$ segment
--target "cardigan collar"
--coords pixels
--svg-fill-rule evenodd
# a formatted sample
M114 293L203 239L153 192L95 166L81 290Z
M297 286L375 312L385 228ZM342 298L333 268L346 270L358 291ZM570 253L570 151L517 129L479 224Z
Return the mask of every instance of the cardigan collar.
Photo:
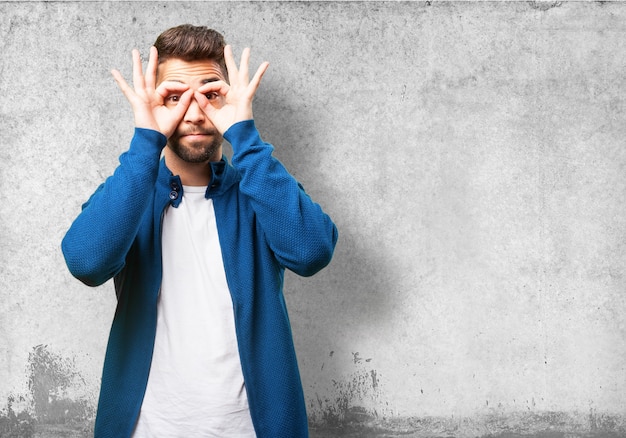
M221 160L216 162L210 162L211 170L211 178L205 194L206 199L219 196L225 192L240 180L240 176L236 169L229 164L227 159L224 155ZM167 167L162 157L160 164L157 186L157 198L161 198L161 196L167 196L171 205L177 208L182 200L183 192L183 186L179 176L172 173Z

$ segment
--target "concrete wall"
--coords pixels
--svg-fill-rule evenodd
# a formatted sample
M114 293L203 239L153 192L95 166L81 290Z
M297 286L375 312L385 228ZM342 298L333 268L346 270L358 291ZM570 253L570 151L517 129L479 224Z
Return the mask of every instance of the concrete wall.
M286 290L314 436L533 436L618 436L626 433L626 250L626 111L626 3L444 2L278 3L0 2L0 400L0 436L87 436L92 423L105 344L115 304L111 283L94 290L81 285L68 274L58 246L82 203L115 166L132 135L131 111L108 72L118 67L129 77L131 48L147 51L158 32L180 23L206 24L223 32L238 52L246 45L253 47L253 63L272 62L255 103L255 116L265 139L277 146L276 154L337 222L341 236L332 265L310 280L287 275Z

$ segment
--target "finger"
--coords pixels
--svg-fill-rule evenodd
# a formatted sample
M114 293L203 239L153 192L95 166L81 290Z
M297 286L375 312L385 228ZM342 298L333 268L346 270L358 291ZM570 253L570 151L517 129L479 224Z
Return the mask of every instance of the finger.
M224 81L215 81L209 82L205 84L198 88L198 92L203 94L212 93L217 93L223 96L227 94L231 87Z
M215 96L211 96L212 92L206 92L194 91L194 97L199 105L207 114L212 113L214 109L221 107L223 101L222 96L214 92Z
M187 90L181 95L179 100L176 106L172 110L172 117L175 121L177 126L184 116L189 106L194 93L193 90Z
M207 98L205 94L199 91L194 91L194 97L198 104L202 110L207 116L211 120L217 109L212 103L212 101Z
M133 90L132 89L125 80L122 75L118 70L114 69L110 71L112 72L111 73L122 93L128 98L129 98L129 96L133 94Z
M226 45L224 49L224 57L230 84L234 84L233 81L237 79L237 75L238 71L233 55L232 48L230 45Z
M249 68L250 50L249 48L244 48L241 57L239 72L239 78L242 84L248 84L249 80L249 75L248 70Z
M133 82L135 89L141 89L145 88L145 84L143 74L142 63L140 54L137 49L133 49L132 53L133 63Z
M251 94L255 93L259 86L262 78L269 66L269 62L266 61L261 64L249 84L248 89Z
M156 87L156 74L158 63L158 53L156 47L152 46L150 49L149 59L146 71L145 80L147 90L154 90Z
M183 93L189 89L189 85L183 83L172 81L165 81L160 84L156 90L157 94L164 98L168 97L170 94L179 93Z
M155 97L158 97L158 103L161 104L170 105L170 98L178 97L179 101L183 93L189 90L189 86L185 84L174 82L165 82L161 83L155 92Z

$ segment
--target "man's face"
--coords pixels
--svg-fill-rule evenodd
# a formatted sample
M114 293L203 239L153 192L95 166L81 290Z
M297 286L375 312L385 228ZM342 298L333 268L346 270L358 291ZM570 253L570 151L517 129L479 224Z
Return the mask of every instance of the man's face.
M221 147L223 138L199 106L193 97L184 118L168 141L169 148L184 161L196 163L221 160ZM171 81L180 82L189 85L190 89L196 90L206 83L226 79L218 64L209 60L201 60L189 62L174 58L170 58L158 66L157 75L158 84L164 81ZM175 105L179 96L173 95L166 98L166 105ZM212 95L208 96L209 100L222 98L218 96Z

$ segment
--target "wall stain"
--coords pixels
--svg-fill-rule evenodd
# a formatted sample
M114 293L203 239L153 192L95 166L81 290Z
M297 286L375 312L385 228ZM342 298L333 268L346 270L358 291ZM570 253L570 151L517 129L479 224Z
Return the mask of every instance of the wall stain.
M588 413L542 412L497 412L469 417L396 417L390 409L381 412L376 407L388 405L382 402L381 377L376 369L368 367L372 359L363 359L359 353L351 353L355 369L344 378L332 380L332 390L325 396L317 395L310 407L311 438L383 438L401 437L426 438L442 437L455 438L614 438L626 436L626 415L613 415L590 409ZM0 410L0 438L85 438L93 435L93 421L95 413L95 402L84 394L84 379L77 370L74 360L50 351L46 345L37 345L28 356L28 394L10 394L4 409Z
M622 438L626 436L626 415L616 415L600 414L592 410L589 414L578 412L573 413L557 412L543 412L539 413L519 412L479 415L472 417L390 417L362 423L354 422L334 427L328 426L312 426L310 438L336 438L340 437L361 438L391 438L395 437L428 438L579 438Z
M28 376L28 393L19 395L13 394L9 395L4 409L0 410L0 437L7 438L87 437L93 434L93 421L95 417L95 399L86 393L86 384L82 376L76 369L75 360L50 351L46 345L36 345L29 354L27 370Z
M0 437L7 438L32 438L35 432L35 420L29 412L22 410L15 412L14 408L15 402L22 403L25 401L23 397L13 395L9 395L7 399L6 407L0 411Z
M534 1L528 1L528 5L529 4L531 8L544 12L549 10L555 8L562 6L562 1L542 1L540 0L536 1L532 0Z
M307 403L311 438L391 438L395 437L412 438L620 438L626 437L626 414L609 414L591 409L587 412L547 412L530 410L526 411L503 411L501 404L487 402L485 412L470 416L462 417L452 415L447 417L426 416L408 417L396 415L387 401L380 374L372 365L372 358L364 359L359 352L352 352L348 360L354 368L340 378L332 379L330 388L314 388L314 398ZM334 352L330 352L329 359L333 359ZM415 390L423 393L423 388Z
M351 425L370 423L382 418L386 412L380 412L374 407L382 405L381 398L380 377L378 372L370 366L372 358L362 358L359 352L352 352L352 362L356 369L345 376L331 380L331 387L325 389L323 396L315 390L315 398L309 402L309 423L314 427L330 428L334 430L343 429ZM330 352L329 357L333 357L334 352Z

